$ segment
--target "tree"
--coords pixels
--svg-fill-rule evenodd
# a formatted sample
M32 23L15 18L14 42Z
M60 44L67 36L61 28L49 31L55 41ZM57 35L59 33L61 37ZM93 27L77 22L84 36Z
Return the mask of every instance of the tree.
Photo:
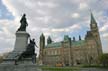
M2 55L1 57L0 55L0 63L2 63L3 59Z
M108 66L108 54L102 54L100 57L100 61L101 63L104 67L107 66Z

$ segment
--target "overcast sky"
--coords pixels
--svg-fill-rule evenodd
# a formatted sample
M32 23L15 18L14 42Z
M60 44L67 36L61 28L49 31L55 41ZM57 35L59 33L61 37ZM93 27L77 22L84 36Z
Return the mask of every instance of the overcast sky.
M90 9L91 9L98 24L99 30L103 48L104 53L108 52L108 0L0 0L0 53L8 52L9 51L13 50L15 41L15 33L19 26L20 26L20 22L19 22L23 13L26 13L27 21L29 25L27 28L27 32L30 33L31 37L36 39L37 45L39 46L38 41L39 43L39 36L41 35L42 31L46 37L46 38L50 35L53 41L60 41L62 40L64 35L68 35L72 38L74 35L77 40L80 34L83 40L87 31L90 30ZM38 52L38 49L37 50Z

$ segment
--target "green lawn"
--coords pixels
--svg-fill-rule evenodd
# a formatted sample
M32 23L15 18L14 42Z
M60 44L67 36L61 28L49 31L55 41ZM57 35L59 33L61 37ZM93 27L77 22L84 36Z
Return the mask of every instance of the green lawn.
M104 69L108 68L108 67L105 67L97 65L87 66L89 65L85 65L83 66L78 66L74 67L76 66L72 67L44 67L46 66L39 67L43 70L41 71L80 71L80 69L87 68L102 68L100 69L104 68Z
M84 65L80 67L84 68L108 68L108 66L96 65Z
M75 67L42 67L40 68L44 71L79 71L79 68Z

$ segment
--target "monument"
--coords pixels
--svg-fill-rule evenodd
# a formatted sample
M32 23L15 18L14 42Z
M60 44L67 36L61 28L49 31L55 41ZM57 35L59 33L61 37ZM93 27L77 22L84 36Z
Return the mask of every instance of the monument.
M35 45L37 48L36 42L35 44L35 39L32 39L31 41L30 34L26 32L26 28L28 25L26 18L26 14L23 14L23 15L20 21L21 25L20 26L16 32L16 38L15 43L14 50L8 54L8 55L4 60L2 64L3 65L0 65L0 68L3 70L0 70L1 71L8 71L6 70L2 69L1 67L7 67L8 68L8 66L12 66L12 69L8 70L10 69L7 70L10 71L14 71L16 69L18 71L28 71L28 70L32 69L31 70L33 69L33 71L35 70L36 71L37 70L36 65L36 56L37 54L35 52ZM30 68L30 69L28 69L26 70L27 69L25 68L25 70L23 69L23 67L29 67Z

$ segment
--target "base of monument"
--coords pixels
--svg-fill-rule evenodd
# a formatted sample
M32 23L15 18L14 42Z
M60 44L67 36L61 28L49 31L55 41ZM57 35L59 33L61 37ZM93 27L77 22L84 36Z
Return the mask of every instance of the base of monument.
M33 58L24 58L24 59L17 61L16 61L12 59L4 59L3 63L1 64L11 64L15 65L18 64L16 65L25 64L33 64L32 59Z
M43 71L39 68L38 68L36 64L22 64L18 65L6 64L0 64L0 71Z

